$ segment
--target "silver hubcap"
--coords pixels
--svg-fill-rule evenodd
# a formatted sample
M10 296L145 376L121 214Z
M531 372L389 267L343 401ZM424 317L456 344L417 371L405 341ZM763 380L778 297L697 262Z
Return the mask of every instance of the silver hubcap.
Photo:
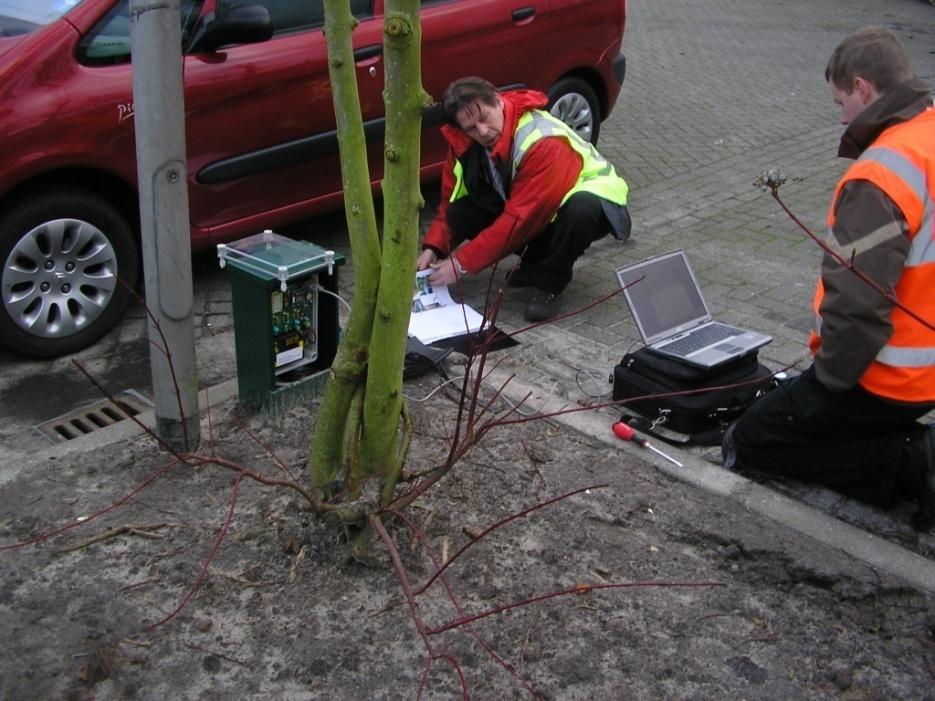
M42 338L59 338L77 333L91 324L103 313L113 296L117 283L117 258L111 243L101 231L87 222L71 219L58 219L41 224L20 239L5 262L2 274L2 293L5 310L16 324L29 333Z
M552 115L560 119L573 128L576 133L586 141L590 141L591 137L594 118L588 102L580 93L569 93L560 97L555 103L550 111Z

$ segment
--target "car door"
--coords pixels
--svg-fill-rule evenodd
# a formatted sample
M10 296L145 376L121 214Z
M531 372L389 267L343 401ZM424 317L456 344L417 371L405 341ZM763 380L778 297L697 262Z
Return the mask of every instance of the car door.
M197 52L185 57L186 106L191 218L196 227L218 230L223 237L225 227L253 221L259 230L295 218L320 198L339 197L342 188L324 34L322 0L258 0L270 10L274 32L273 38L263 43L226 46L211 52ZM382 20L373 15L373 0L354 0L352 5L360 22L353 34L355 46L363 49L355 66L364 120L378 119L383 116L382 94L383 76L381 44ZM218 0L217 11L222 12L235 4L249 4L243 0Z

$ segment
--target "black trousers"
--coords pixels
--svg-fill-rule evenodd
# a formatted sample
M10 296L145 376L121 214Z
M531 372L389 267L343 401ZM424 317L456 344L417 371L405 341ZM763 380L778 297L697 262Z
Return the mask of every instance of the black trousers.
M519 252L522 258L521 268L528 270L535 287L551 292L561 292L571 280L574 263L592 243L610 233L611 228L604 211L601 198L586 192L580 192L571 196L558 211L554 220L521 251L503 250L502 257ZM479 192L474 188L469 196L461 198L450 204L447 211L447 221L452 231L464 238L471 239L492 223L503 210L503 201L494 193Z
M853 498L888 509L899 501L921 499L926 493L926 477L928 469L927 427L917 422L932 406L894 404L883 400L858 387L841 393L830 393L816 378L813 366L798 376L785 382L756 402L737 422L730 433L736 455L735 469L750 469L772 476L823 484Z

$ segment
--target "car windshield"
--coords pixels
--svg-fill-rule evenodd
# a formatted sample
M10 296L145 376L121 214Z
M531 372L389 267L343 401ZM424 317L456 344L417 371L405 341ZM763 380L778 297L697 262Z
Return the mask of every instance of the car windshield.
M82 0L0 0L0 37L14 36L28 33L46 24L53 22L79 4Z

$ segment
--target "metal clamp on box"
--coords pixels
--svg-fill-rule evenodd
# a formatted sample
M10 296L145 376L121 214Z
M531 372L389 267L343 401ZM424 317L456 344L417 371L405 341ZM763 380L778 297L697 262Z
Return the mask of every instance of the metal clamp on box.
M320 392L325 380L324 370L330 367L336 353L339 335L337 303L338 266L343 264L345 257L308 242L292 240L268 230L230 244L218 244L219 266L228 269L231 283L239 395L241 402L252 409L284 409Z

